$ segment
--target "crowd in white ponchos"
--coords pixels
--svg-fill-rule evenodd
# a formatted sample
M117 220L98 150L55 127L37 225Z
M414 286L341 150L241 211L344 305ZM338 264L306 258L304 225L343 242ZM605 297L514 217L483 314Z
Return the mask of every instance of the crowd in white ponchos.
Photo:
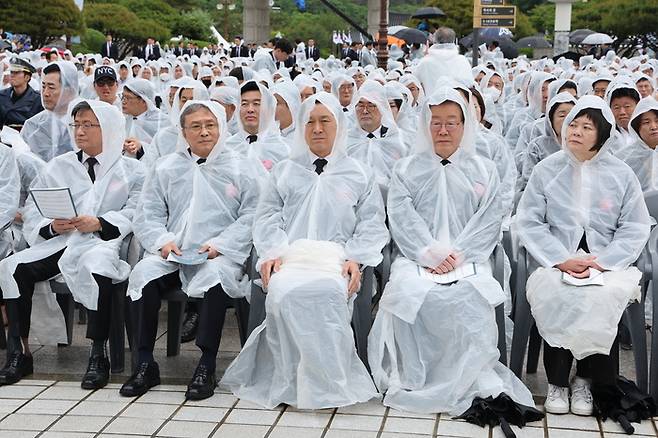
M20 134L2 131L0 154L0 257L14 253L0 262L0 284L5 300L20 296L13 275L18 264L39 260L64 249L59 268L76 301L95 310L99 291L92 274L101 274L117 282L128 281L128 295L137 302L146 284L178 270L183 291L196 299L218 283L232 299L251 296L245 263L254 244L267 295L265 320L255 329L222 380L236 395L270 408L282 403L313 409L349 405L382 395L384 405L412 412L462 414L475 399L507 395L517 404L534 407L532 395L520 380L499 361L495 308L505 301L506 286L493 278L491 260L505 230L531 254L527 296L540 334L549 345L570 350L578 361L592 354L610 354L623 309L638 296L639 271L633 267L649 236L651 222L642 194L658 189L655 148L658 144L658 104L655 99L658 62L645 56L571 60L504 59L499 52L486 53L474 70L453 44L434 44L424 57L390 62L387 69L347 65L336 59L299 59L294 69L276 68L268 51L258 51L254 59L205 54L201 57L166 55L161 61L99 61L129 74L121 80L124 115L116 107L95 100L87 77L70 61L56 61L41 72L43 111L27 121ZM370 334L367 365L357 355L350 323L354 298L346 263L377 267L389 242L394 261L382 295ZM39 231L51 221L41 216L27 189L69 186L78 213L104 217L119 229L120 236L107 242L92 233L75 232L44 240ZM92 184L67 125L79 93L89 101L103 132L102 172ZM198 162L184 136L180 116L184 107L204 107L216 118L220 135L209 156ZM573 127L583 110L598 111L609 125L599 150L585 160L573 153ZM596 290L564 284L560 265L580 256L584 247L607 281ZM161 248L172 241L184 252L211 244L221 255L200 265L183 267L162 257ZM132 232L146 252L133 269L117 255L121 240ZM314 154L309 134L334 124L329 154ZM426 273L441 274L471 264L477 273L449 284L437 284ZM129 110L125 101L138 98L141 110ZM446 157L440 152L451 140L454 148ZM453 108L451 118L436 108Z

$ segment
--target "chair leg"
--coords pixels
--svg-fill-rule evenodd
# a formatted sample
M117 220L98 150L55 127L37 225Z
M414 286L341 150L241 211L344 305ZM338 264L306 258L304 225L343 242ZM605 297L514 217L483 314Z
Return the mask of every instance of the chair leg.
M542 344L542 339L535 324L533 324L530 332L528 350L528 355L527 359L526 372L530 374L536 373L538 368L539 356Z
M125 294L123 284L115 285L112 298L111 313L112 317L110 326L109 343L111 370L112 374L117 374L123 372L125 365Z
M526 298L525 284L522 284L520 278L525 278L525 273L519 269L518 276L518 283L516 301L514 306L515 310L514 328L510 358L510 369L520 378L522 377L523 365L530 331L532 324L532 318L530 306Z
M642 391L646 392L648 387L647 382L648 367L647 363L646 336L644 310L644 302L637 302L631 304L626 310L625 314L632 342L636 372L636 381L638 386Z
M246 337L248 337L253 331L257 327L265 320L266 312L265 308L266 294L261 287L254 283L252 283L251 292L251 299L249 307L249 313Z
M170 300L168 302L167 340L167 356L177 356L180 352L180 339L185 308L186 301Z
M136 301L132 301L131 297L126 297L126 306L129 316L126 317L127 330L130 346L131 344L131 373L135 372L138 365L139 326L139 322L141 318L142 306L142 300Z
M240 340L241 346L244 346L248 337L248 329L250 310L250 306L245 298L234 300L236 304L234 304L237 320Z
M56 294L56 299L63 313L64 318L66 327L67 339L67 345L72 345L73 325L75 313L75 303L72 295L69 293L67 294Z
M505 319L504 304L499 304L495 309L495 314L498 331L498 347L500 354L499 360L503 365L507 365L507 351L506 342Z

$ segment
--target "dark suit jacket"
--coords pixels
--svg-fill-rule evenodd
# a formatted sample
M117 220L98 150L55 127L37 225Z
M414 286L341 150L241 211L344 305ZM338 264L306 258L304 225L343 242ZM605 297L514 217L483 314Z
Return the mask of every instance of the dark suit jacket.
M233 46L230 51L230 56L231 58L238 57L248 57L250 56L249 49L247 46L243 45L239 46Z
M348 48L347 57L348 57L353 61L357 61L359 60L359 56L357 52L354 50L350 48L349 50Z
M189 50L190 49L177 47L178 48L175 48L173 52L176 57L185 55L186 54L190 55L189 54Z
M315 62L319 59L320 55L319 49L315 46L311 48L306 46L305 50L306 58L308 59L312 58Z
M101 47L100 53L102 57L107 57L116 60L119 58L118 55L118 48L116 43L111 43L110 46L110 50L108 54L107 46L107 42L104 42Z
M140 51L140 53L139 58L147 60L157 60L161 57L160 48L158 45L153 45L151 54L147 59L145 54L146 52L146 46L147 48L146 44Z

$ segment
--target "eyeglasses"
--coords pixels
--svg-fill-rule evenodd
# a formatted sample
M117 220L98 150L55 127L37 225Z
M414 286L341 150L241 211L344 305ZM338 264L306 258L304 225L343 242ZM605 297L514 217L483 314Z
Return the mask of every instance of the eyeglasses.
M94 124L87 122L83 123L69 123L71 124L67 125L75 130L79 130L81 128L85 129L83 130L88 130L92 128L93 127L99 127L102 125L98 124Z
M367 110L367 112L374 112L377 108L377 106L373 104L369 103L367 104L359 103L356 105L356 109L359 111L363 111L362 112Z
M123 95L120 95L120 99L122 102L125 101L127 102L132 101L139 101L143 100L141 97L137 96L133 96L125 94L121 94Z
M431 124L431 128L435 130L440 131L445 127L446 131L451 132L457 129L462 123L460 122L449 122L445 123L437 122L432 122Z
M218 130L219 126L217 123L212 123L204 124L194 123L188 126L184 126L183 128L195 134L197 134L201 132L204 128L208 131L214 131Z

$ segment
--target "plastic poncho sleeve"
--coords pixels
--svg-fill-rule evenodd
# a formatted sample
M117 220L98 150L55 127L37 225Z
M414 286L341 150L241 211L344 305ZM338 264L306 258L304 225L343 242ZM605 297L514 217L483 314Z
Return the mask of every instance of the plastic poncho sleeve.
M371 266L377 266L382 260L381 250L389 242L389 234L385 224L385 213L382 196L378 185L372 176L368 180L368 188L357 204L355 213L357 218L356 226L353 235L345 244L345 248L346 258L364 265Z
M541 266L549 268L566 261L570 256L568 249L551 232L550 225L545 221L546 216L547 202L543 192L544 184L538 172L534 171L531 175L518 205L516 217L516 221L521 242L533 257Z
M287 234L284 228L283 207L284 203L278 189L278 182L274 173L267 176L267 178L262 195L260 199L254 223L254 244L258 252L259 258L258 268L261 262L279 258L286 252L289 243Z
M404 174L407 167L408 159L399 162L393 169L387 201L387 208L392 236L396 244L406 257L423 266L430 267L437 266L425 256L430 247L437 243L426 222L417 212L413 203L413 196L406 183Z
M166 201L165 190L162 186L161 181L155 168L151 168L146 178L140 199L135 212L134 219L134 233L147 252L156 253L168 242L175 241L177 236L173 233L167 230L168 214L168 207Z
M470 218L460 233L454 240L454 248L459 256L466 262L479 263L486 263L490 258L499 240L503 216L500 188L500 180L497 171L492 166L485 191L481 197L476 212Z
M133 219L143 186L144 180L144 170L141 163L130 163L137 164L126 170L133 174L129 176L133 183L130 188L126 203L121 210L115 211L109 211L100 215L104 219L111 224L118 228L121 234L119 238L124 238L133 231Z
M612 241L600 253L594 253L597 257L596 262L605 269L615 271L624 269L637 260L649 237L650 232L649 215L639 181L635 178L630 178L622 202L620 214Z
M0 230L12 222L16 214L19 204L21 183L17 163L12 151L5 151L6 158L0 164ZM0 144L4 149L7 146Z
M218 235L207 243L233 262L243 265L250 254L252 245L252 228L255 215L261 190L261 186L257 177L255 176L259 169L254 166L254 169L247 172L254 177L250 177L243 173L240 206L237 213L239 217Z

